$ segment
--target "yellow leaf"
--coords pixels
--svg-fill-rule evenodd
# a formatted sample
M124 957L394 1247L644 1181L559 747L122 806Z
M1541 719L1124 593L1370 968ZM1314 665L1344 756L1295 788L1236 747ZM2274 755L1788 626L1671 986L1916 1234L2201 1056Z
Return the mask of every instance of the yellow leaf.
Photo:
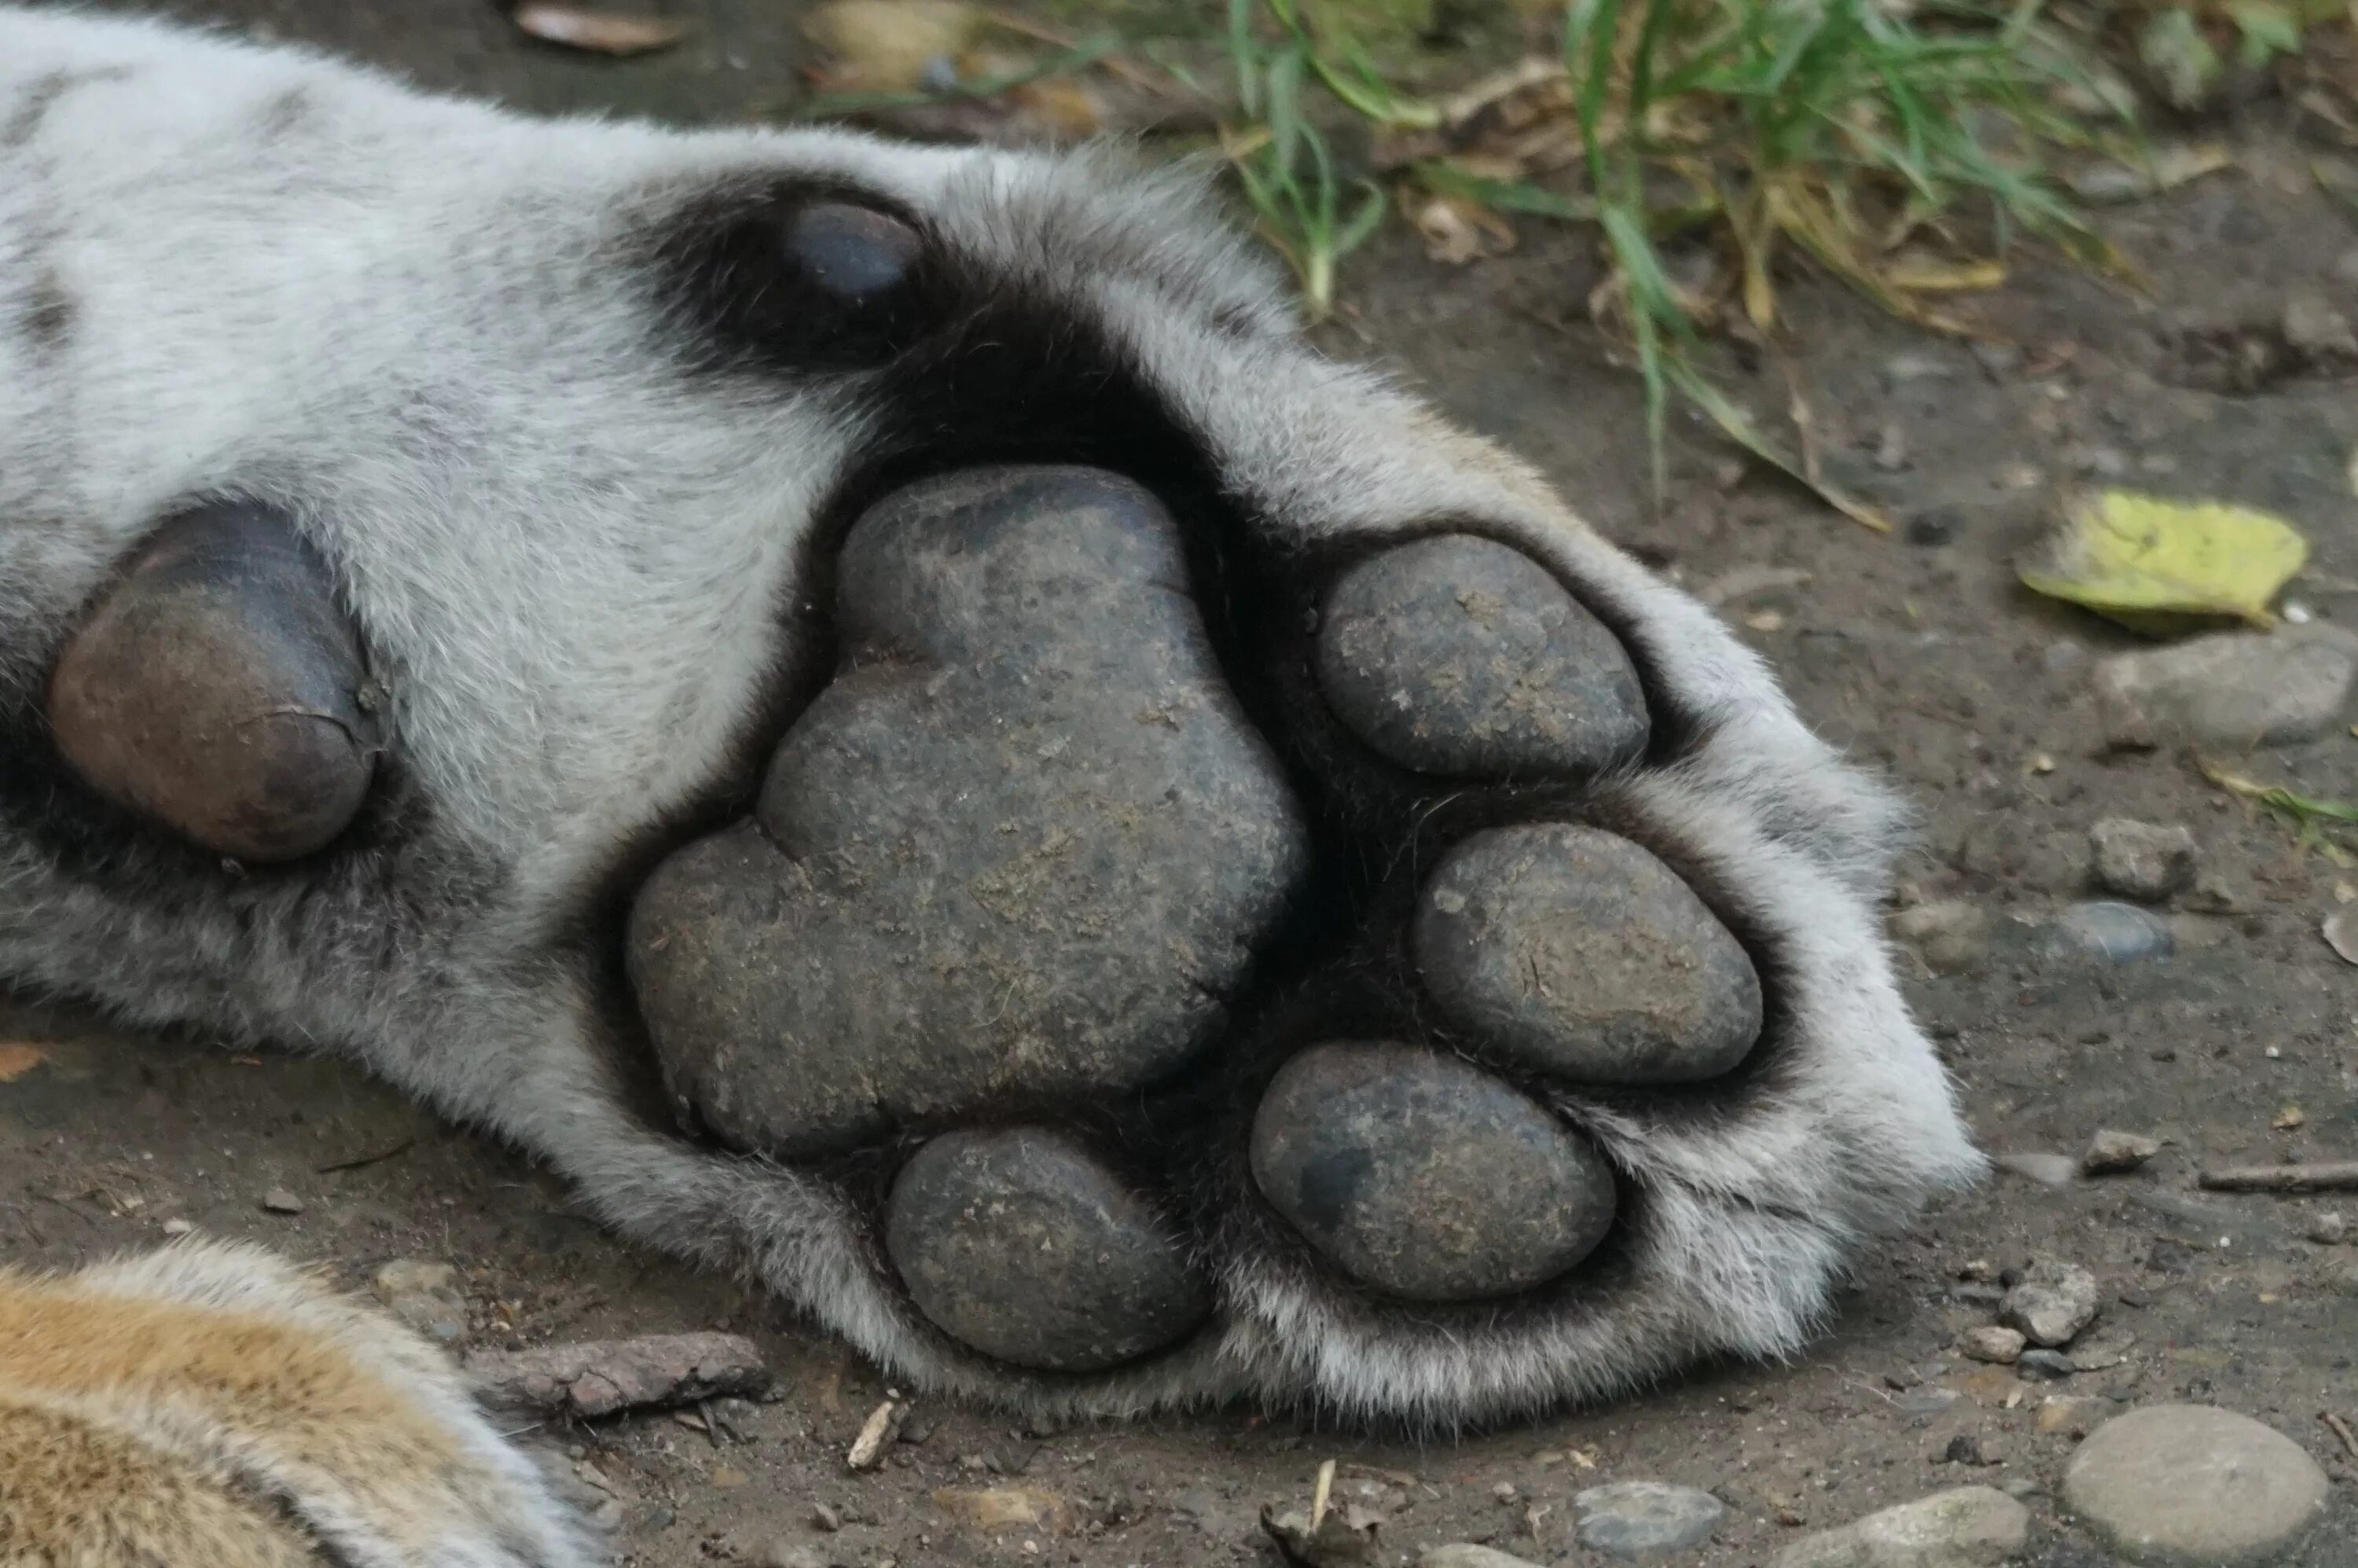
M2274 623L2269 606L2278 589L2305 564L2309 548L2305 538L2283 520L2266 513L2214 503L2178 503L2122 491L2107 491L2072 503L2065 521L2018 571L2021 580L2035 591L2083 606L2139 631L2160 633L2180 629L2187 618L2236 618L2262 627Z
M19 1043L0 1044L0 1083L12 1082L46 1060L46 1054L39 1047Z
M1901 255L1887 265L1883 274L1886 283L1894 288L1914 292L1962 292L1991 289L2001 286L2007 276L2005 266L1994 260L1952 263L1924 255Z

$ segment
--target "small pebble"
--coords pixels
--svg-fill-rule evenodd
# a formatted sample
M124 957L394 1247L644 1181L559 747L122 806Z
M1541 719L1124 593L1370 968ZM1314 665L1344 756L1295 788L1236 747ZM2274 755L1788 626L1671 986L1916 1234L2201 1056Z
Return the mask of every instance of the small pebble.
M812 1522L816 1528L825 1532L833 1533L842 1529L842 1519L840 1513L834 1508L823 1502L813 1505Z
M2001 1311L2005 1323L2022 1331L2030 1342L2046 1347L2064 1347L2096 1317L2102 1297L2094 1275L2079 1264L2044 1260L2036 1262L2009 1291Z
M2005 1454L2002 1445L1993 1440L1970 1433L1959 1433L1949 1439L1936 1463L1963 1465L1979 1467L1992 1467L2004 1464Z
M2091 1176L2125 1173L2139 1169L2159 1152L2162 1144L2151 1137L2112 1130L2100 1130L2094 1134L2081 1159L2081 1172Z
M1684 1551L1703 1544L1726 1514L1726 1506L1711 1494L1694 1488L1647 1481L1624 1481L1591 1488L1575 1494L1572 1500L1576 1518L1575 1536L1580 1545L1613 1557L1634 1561Z
M1956 1390L1945 1388L1934 1388L1898 1395L1892 1401L1894 1410L1906 1416L1926 1416L1942 1413L1954 1407L1963 1397Z
M173 1218L165 1221L161 1227L162 1232L165 1236L172 1238L183 1237L193 1233L196 1228L192 1222L182 1218Z
M1426 1549L1418 1559L1418 1568L1538 1568L1528 1560L1487 1546L1466 1543L1454 1543Z
M268 1212L286 1215L293 1215L302 1213L306 1205L290 1191L283 1188L274 1188L267 1191L262 1198L262 1206Z
M1968 1331L1963 1337L1962 1347L1966 1357L1978 1361L2000 1365L2013 1365L2022 1357L2027 1342L2025 1336L2017 1330L1999 1326L1980 1326Z
M2032 1348L2024 1350L2017 1361L2017 1371L2027 1379L2039 1381L2054 1381L2068 1378L2080 1370L2072 1357L2061 1352L2044 1348Z
M2196 871L2197 844L2190 831L2183 826L2149 824L2120 816L2099 820L2091 829L2092 877L2098 888L2123 897L2147 902L2159 902L2192 884Z
M2120 964L2165 958L2174 950L2175 941L2168 924L2137 905L2110 901L2086 901L2071 905L2050 927L2049 943L2050 952L2085 957Z
M2028 1547L2031 1518L2019 1501L1988 1487L1968 1487L1944 1491L1874 1513L1834 1530L1806 1537L1781 1549L1773 1559L1774 1568L1992 1568L2018 1560Z
M1988 946L1990 917L1982 906L1966 901L1944 900L1918 903L1898 911L1889 920L1893 935L1909 945L1935 974L1951 974L1969 969Z
M2093 676L2107 741L2116 747L2144 748L2175 742L2244 747L2312 738L2335 725L2358 669L2358 639L2331 624L2281 626L2267 634L2234 632L2192 637L2156 648L2115 654L2099 662Z
M2352 1227L2346 1217L2339 1211L2326 1211L2312 1216L2305 1230L2306 1238L2316 1244L2329 1246L2343 1244L2349 1240Z
M373 1289L381 1303L408 1327L438 1344L453 1344L464 1335L467 1318L466 1303L458 1289L456 1269L449 1263L407 1259L393 1260L378 1268L372 1279Z
M2063 1498L2074 1515L2114 1552L2144 1568L2241 1568L2278 1563L2311 1530L2330 1496L2327 1475L2299 1444L2264 1424L2231 1411L2174 1403L2136 1410L2102 1426L2079 1447L2064 1476Z

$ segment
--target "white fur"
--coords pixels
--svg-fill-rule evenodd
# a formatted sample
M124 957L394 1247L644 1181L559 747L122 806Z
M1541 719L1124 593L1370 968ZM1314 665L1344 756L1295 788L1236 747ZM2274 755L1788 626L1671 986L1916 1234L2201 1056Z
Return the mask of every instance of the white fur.
M1866 1237L1905 1221L1928 1191L1979 1172L1942 1072L1898 998L1872 907L1898 820L1891 801L1804 730L1760 663L1695 601L1660 584L1585 527L1534 475L1370 373L1325 361L1293 333L1269 271L1215 223L1192 184L1134 173L1110 157L922 151L836 132L678 134L630 124L539 122L427 95L301 52L251 49L158 26L0 7L0 682L36 682L72 611L168 502L225 487L293 506L347 584L407 764L438 813L431 849L308 903L264 890L209 909L144 905L68 873L18 824L0 823L0 969L17 982L99 998L126 1017L333 1049L551 1161L620 1229L689 1258L752 1271L914 1384L1056 1410L1114 1413L1247 1395L1446 1424L1622 1392L1714 1352L1778 1357L1799 1346ZM988 276L1110 333L1200 433L1227 486L1292 537L1403 535L1433 514L1485 518L1637 627L1635 654L1710 721L1692 756L1616 786L1620 807L1708 866L1790 945L1799 1044L1735 1114L1707 1127L1562 1100L1650 1195L1635 1283L1545 1315L1444 1330L1371 1309L1225 1232L1205 1239L1223 1299L1221 1326L1175 1352L1105 1376L1038 1381L962 1351L914 1315L844 1195L796 1171L698 1149L633 1118L613 1088L587 983L553 939L617 844L708 783L781 647L795 542L863 439L860 416L816 390L682 379L617 249L694 194L744 173L827 173L903 201ZM60 345L6 328L49 289L73 302Z

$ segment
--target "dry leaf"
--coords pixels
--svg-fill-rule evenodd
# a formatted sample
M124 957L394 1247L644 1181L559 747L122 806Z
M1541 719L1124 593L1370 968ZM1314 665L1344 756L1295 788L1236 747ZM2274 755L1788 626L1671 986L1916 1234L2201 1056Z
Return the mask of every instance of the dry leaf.
M955 62L979 32L984 19L975 8L956 0L833 0L805 19L805 32L832 54L847 82L872 91L912 91L926 84L940 62Z
M2343 909L2328 917L2323 924L2321 933L2329 946L2346 962L2358 965L2358 920L2352 919L2358 910Z
M970 1527L988 1530L1009 1527L1042 1528L1055 1533L1065 1533L1075 1526L1075 1515L1070 1504L1055 1494L1035 1487L1004 1487L975 1489L945 1487L931 1494L936 1505Z
M1448 265L1462 265L1511 249L1516 240L1513 229L1499 214L1466 199L1428 191L1419 191L1404 198L1410 218L1422 238L1429 259Z
M46 1060L46 1054L40 1047L20 1043L0 1044L0 1083L12 1082Z
M1951 262L1913 253L1897 258L1885 268L1885 281L1894 288L1913 292L1957 292L1985 290L2000 287L2007 276L2004 265L1993 260Z
M2019 571L2021 580L2035 591L2086 607L2139 631L2164 632L2179 629L2187 618L2234 617L2262 627L2274 623L2269 606L2278 589L2308 559L2309 543L2287 523L2270 514L2213 503L2178 503L2121 491L2107 491L2072 503L2062 524Z
M634 56L672 47L687 36L687 24L674 19L600 13L565 5L535 3L520 5L512 15L517 28L539 40L587 51L620 57Z
M2306 1114L2298 1105L2286 1107L2272 1119L2271 1126L2274 1130L2286 1131L2297 1130L2306 1123Z

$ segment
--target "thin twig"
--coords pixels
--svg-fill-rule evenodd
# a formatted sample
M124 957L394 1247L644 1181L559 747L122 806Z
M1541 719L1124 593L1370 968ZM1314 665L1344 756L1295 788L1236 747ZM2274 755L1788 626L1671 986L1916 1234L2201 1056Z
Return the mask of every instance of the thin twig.
M414 1146L416 1139L410 1138L384 1150L320 1165L315 1167L315 1173L332 1173L362 1168L387 1161L406 1152Z
M2351 1426L2343 1419L2330 1411L2320 1411L2319 1419L2330 1428L2353 1459L2358 1459L2358 1434L2354 1434Z
M2208 1190L2232 1192L2310 1193L2332 1191L2358 1190L2358 1159L2302 1163L2226 1167L2203 1171L2199 1177L2200 1185Z

